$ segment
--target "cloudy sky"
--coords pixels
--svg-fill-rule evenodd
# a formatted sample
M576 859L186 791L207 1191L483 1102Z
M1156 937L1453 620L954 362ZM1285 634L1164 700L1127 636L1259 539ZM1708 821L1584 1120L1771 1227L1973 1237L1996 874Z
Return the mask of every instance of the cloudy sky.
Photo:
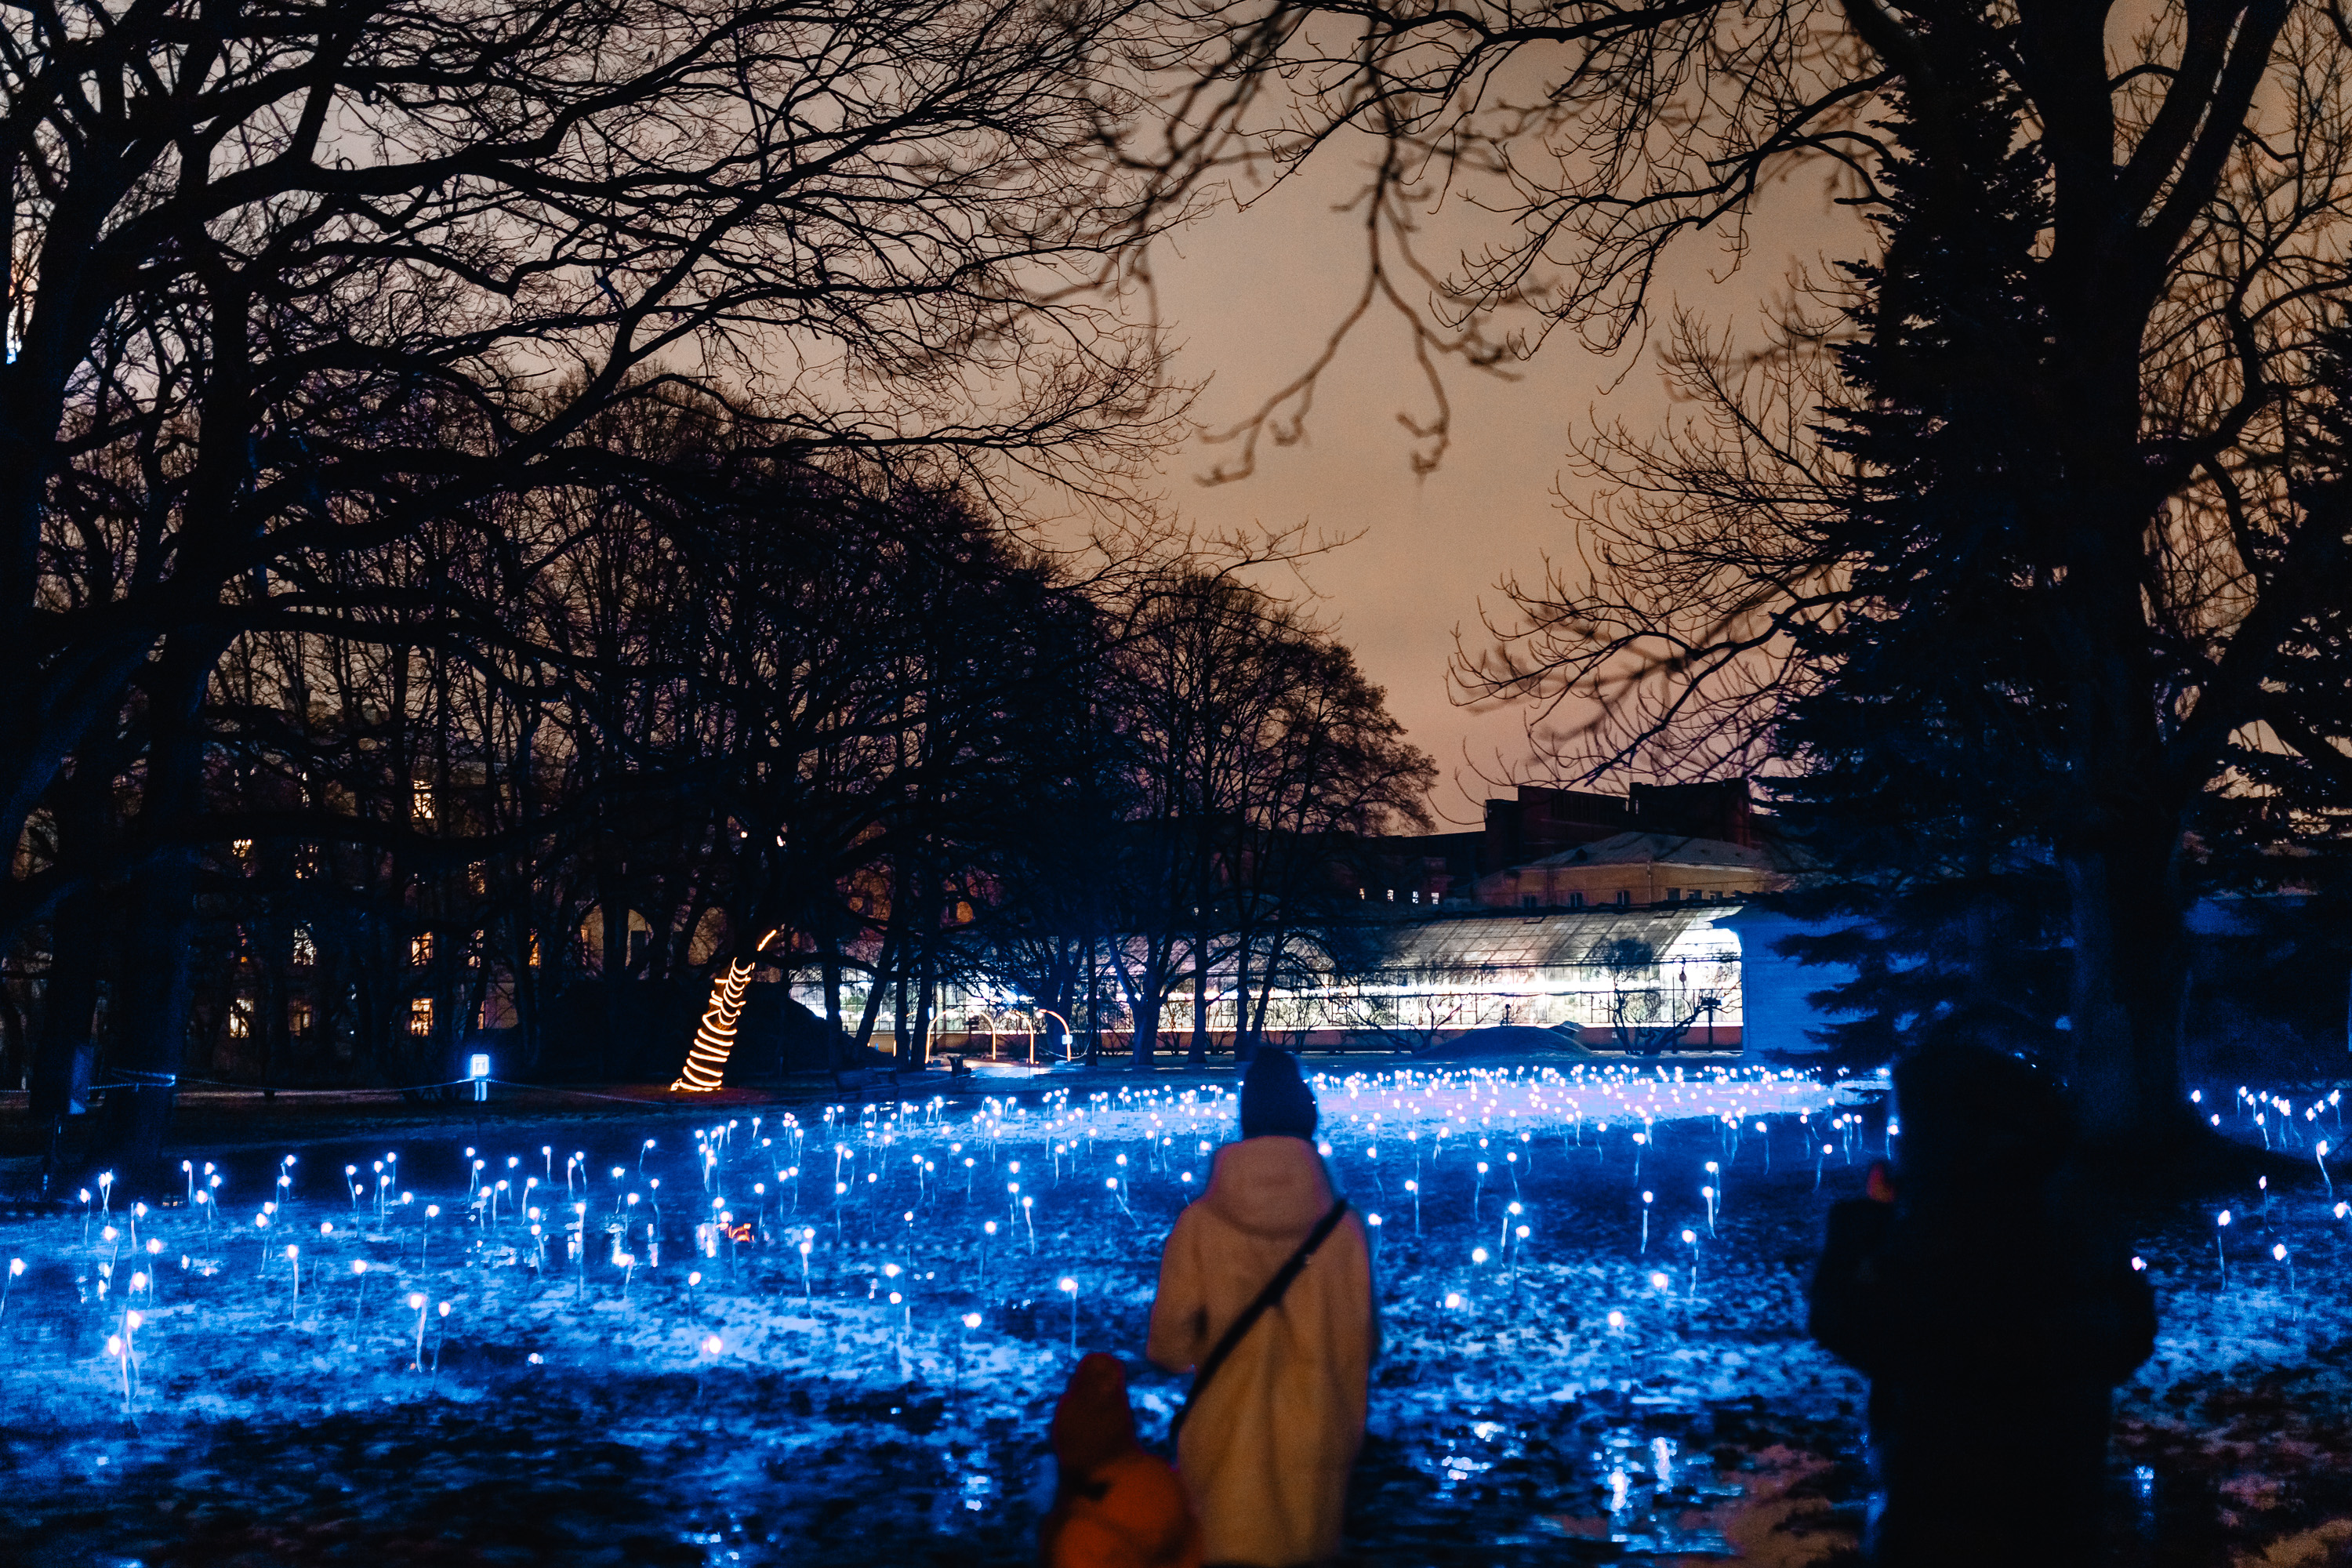
M1447 371L1455 434L1440 468L1425 478L1412 471L1412 439L1398 415L1427 419L1434 409L1393 318L1369 317L1320 389L1304 444L1285 449L1264 444L1253 478L1206 488L1196 479L1234 449L1194 443L1166 462L1168 502L1207 527L1310 521L1326 532L1361 537L1306 566L1306 579L1415 741L1437 759L1443 776L1434 805L1443 818L1472 822L1491 779L1525 772L1528 755L1519 712L1470 712L1453 702L1446 674L1457 635L1476 637L1481 607L1505 608L1495 584L1508 572L1538 577L1546 552L1569 557L1576 543L1557 504L1570 428L1621 417L1647 429L1669 413L1650 352L1602 358L1559 333L1507 384L1454 366ZM1360 221L1332 208L1346 184L1328 174L1272 194L1246 213L1217 216L1184 233L1157 262L1163 317L1173 324L1180 375L1209 382L1195 413L1210 427L1230 423L1305 367L1360 284ZM1752 324L1758 300L1782 286L1796 260L1817 264L1826 247L1851 255L1854 231L1812 180L1776 195L1753 256L1727 283L1709 277L1725 265L1719 247L1705 240L1683 252L1669 275L1675 294L1721 323ZM1454 249L1433 242L1424 252L1432 263L1450 262Z

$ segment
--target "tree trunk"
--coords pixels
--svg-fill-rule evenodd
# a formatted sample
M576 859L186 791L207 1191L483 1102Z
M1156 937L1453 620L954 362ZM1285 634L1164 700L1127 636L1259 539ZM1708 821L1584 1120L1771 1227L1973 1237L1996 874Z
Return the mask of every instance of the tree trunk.
M121 1014L108 1066L112 1081L99 1120L93 1163L114 1170L127 1197L160 1193L163 1143L188 1040L196 870L196 848L172 837L184 826L200 803L204 742L194 721L218 649L210 643L178 639L158 662L148 691L149 748L138 827L151 848L134 880L124 963L139 978L121 988Z
M1286 942L1286 935L1278 929L1274 937L1266 961L1262 970L1259 995L1255 1009L1252 1031L1255 1040L1264 1040L1265 1031L1265 1020L1283 949Z
M273 960L257 963L261 977L255 1005L259 1016L253 1020L262 1048L262 1080L267 1084L292 1079L294 1067L287 1005L287 983L282 964ZM266 924L257 927L274 942L278 934Z
M540 969L532 962L532 932L527 926L520 929L513 957L514 994L518 1034L524 1063L534 1071L539 1068L543 1047L539 995Z
M597 889L601 917L601 976L604 1003L605 1028L599 1066L600 1077L612 1078L623 1031L623 992L627 979L628 908L619 878L606 874L598 879Z
M842 1004L843 965L837 930L828 928L824 933L821 963L825 1011L826 1041L825 1060L829 1069L843 1067L844 1016Z
M933 944L927 939L923 944L916 989L916 1015L911 1037L905 1044L899 1058L904 1070L920 1071L925 1067L929 1036L935 1011L937 988L934 969Z
M1158 1030L1162 1009L1160 999L1155 996L1130 996L1131 1036L1130 1040L1130 1061L1133 1066L1147 1069L1153 1067Z
M1089 938L1086 961L1086 1008L1087 1019L1087 1043L1086 1056L1090 1064L1096 1059L1100 1047L1099 984L1097 944Z
M910 1025L908 965L902 959L892 976L893 1016L894 1030L892 1058L894 1062L903 1064Z
M29 1118L44 1135L44 1177L55 1174L63 1127L70 1112L78 1078L86 1090L95 1046L93 1021L99 995L100 921L94 890L70 895L58 905L52 921L51 958L29 1087Z
M455 1031L452 1043L460 1044L481 1028L482 1010L488 996L491 979L491 968L480 946L470 949L465 990L466 1002L451 1021ZM476 942L485 944L485 933L477 933Z
M2184 1036L2189 961L2185 915L2177 868L2177 837L2159 848L2140 836L2132 841L2064 858L2074 955L2069 1068L2086 1136L2109 1151L2157 1154L2178 1148L2198 1126L2186 1100Z
M1209 1026L1209 994L1211 980L1212 943L1209 934L1204 928L1196 933L1193 953L1193 990L1192 1001L1192 1042L1187 1057L1188 1064L1201 1061L1210 1043Z
M1236 976L1233 1005L1234 1019L1234 1052L1237 1068L1245 1067L1255 1047L1255 1042L1249 1028L1249 939L1246 931L1240 931L1235 936L1235 958Z
M897 931L893 929L886 931L883 944L870 975L867 994L852 1048L853 1060L860 1057L870 1047L871 1037L878 1019L879 1011L887 985L886 977L896 963L896 950L898 944Z
M1150 1068L1156 1050L1156 1039L1162 1005L1162 994L1157 983L1162 972L1156 967L1146 972L1146 977L1155 984L1144 984L1129 974L1127 963L1115 947L1110 953L1115 977L1128 997L1131 1024L1129 1052L1131 1066ZM1148 948L1146 957L1159 956Z

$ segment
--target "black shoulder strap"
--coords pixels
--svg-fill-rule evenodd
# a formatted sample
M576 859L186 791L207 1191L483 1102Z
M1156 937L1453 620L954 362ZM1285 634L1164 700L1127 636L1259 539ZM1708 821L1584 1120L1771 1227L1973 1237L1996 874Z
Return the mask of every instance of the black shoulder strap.
M1184 1405L1177 1414L1171 1426L1170 1440L1172 1446L1206 1387L1257 1321L1281 1300L1318 1248L1335 1229L1349 1205L1341 1196L1308 1234L1304 1242L1233 1322L1196 1372Z

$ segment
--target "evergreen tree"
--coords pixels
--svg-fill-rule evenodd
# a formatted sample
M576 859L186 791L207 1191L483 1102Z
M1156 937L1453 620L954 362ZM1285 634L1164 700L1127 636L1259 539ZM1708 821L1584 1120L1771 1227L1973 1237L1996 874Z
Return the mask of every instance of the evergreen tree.
M1822 436L1852 463L1851 503L1825 525L1820 557L1847 563L1851 600L1832 622L1800 629L1804 662L1822 674L1790 703L1775 729L1777 751L1796 771L1778 787L1784 826L1809 872L1785 909L1829 930L1783 941L1782 950L1806 962L1851 964L1857 977L1814 998L1843 1019L1816 1035L1849 1065L1886 1059L1915 1021L1960 1001L1999 1002L2046 1025L2064 1010L2066 973L2053 936L2063 908L2046 842L2063 718L2044 676L2062 653L2041 637L2051 564L2027 521L2021 488L2054 460L2014 388L2050 353L2032 259L2045 216L2046 169L2038 143L2023 134L2024 106L1992 57L1997 38L1986 14L1956 9L1933 24L1942 100L1966 108L1929 123L1911 114L1908 90L1879 129L1890 151L1871 219L1884 237L1883 260L1848 267L1853 340L1838 352L1846 399Z

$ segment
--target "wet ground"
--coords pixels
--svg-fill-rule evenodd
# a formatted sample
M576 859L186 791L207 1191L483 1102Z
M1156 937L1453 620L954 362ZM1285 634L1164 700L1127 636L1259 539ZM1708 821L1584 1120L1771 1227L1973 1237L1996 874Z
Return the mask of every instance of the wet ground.
M1044 1421L1076 1347L1128 1354L1147 1434L1163 1431L1179 1385L1137 1362L1160 1238L1231 1127L1231 1099L1166 1077L1157 1096L1026 1087L1010 1102L824 1107L693 1120L629 1115L187 1152L194 1183L211 1161L220 1202L128 1215L104 1193L82 1214L0 1221L0 1255L26 1260L0 1315L0 1538L37 1564L1022 1563L1046 1486ZM1350 1515L1350 1550L1366 1564L1849 1561L1860 1515L1860 1382L1803 1340L1801 1292L1826 1204L1856 1189L1884 1131L1809 1084L1703 1081L1360 1083L1323 1091L1331 1167L1377 1228L1385 1345ZM2116 1475L2118 1563L2326 1563L2352 1534L2352 1310L2342 1289L2352 1252L2315 1171L2312 1190L2249 1195L2224 1240L2227 1288L2203 1205L2148 1213L2138 1239L2165 1299L2165 1342L2123 1400Z

